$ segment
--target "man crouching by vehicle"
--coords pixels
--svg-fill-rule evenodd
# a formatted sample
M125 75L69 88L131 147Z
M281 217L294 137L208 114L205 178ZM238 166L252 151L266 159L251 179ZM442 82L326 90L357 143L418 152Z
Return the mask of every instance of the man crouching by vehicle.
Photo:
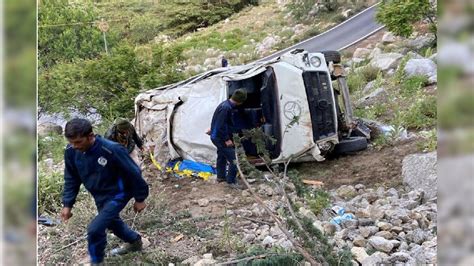
M65 130L65 136L69 142L64 155L65 166L64 177L63 208L61 212L61 218L66 222L72 215L71 211L82 183L94 198L99 214L90 222L87 232L88 248L91 265L102 265L106 243L106 229L110 229L116 236L129 244L123 248L123 252L138 251L142 249L147 240L142 238L137 232L131 230L121 219L119 214L131 198L135 198L134 209L138 213L146 207L145 201L149 192L148 185L141 176L141 172L137 165L133 162L125 148L119 144L105 139L93 133L91 124L88 120L75 118L66 123Z

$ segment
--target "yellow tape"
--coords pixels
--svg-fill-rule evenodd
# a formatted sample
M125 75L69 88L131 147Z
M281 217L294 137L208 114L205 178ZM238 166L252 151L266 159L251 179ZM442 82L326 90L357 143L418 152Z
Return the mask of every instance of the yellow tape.
M162 171L162 167L157 163L154 157L152 152L150 150L150 157L152 162L158 169L158 170Z
M177 174L181 176L189 177L193 177L193 173L191 170L187 170L179 171L179 169L181 162L177 162L174 166L173 168L167 166L165 169L166 172L170 173L172 172ZM153 164L158 170L162 171L163 169L161 166L155 159L152 152L150 150L150 158ZM199 172L198 171L197 176L207 181L212 174L213 173L205 172Z

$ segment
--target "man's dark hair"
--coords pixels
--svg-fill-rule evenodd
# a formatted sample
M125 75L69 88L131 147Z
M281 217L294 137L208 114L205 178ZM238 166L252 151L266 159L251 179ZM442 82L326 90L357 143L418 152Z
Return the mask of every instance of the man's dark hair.
M78 118L74 118L66 123L65 130L65 137L68 138L84 137L87 136L92 133L92 126L91 122L86 119Z

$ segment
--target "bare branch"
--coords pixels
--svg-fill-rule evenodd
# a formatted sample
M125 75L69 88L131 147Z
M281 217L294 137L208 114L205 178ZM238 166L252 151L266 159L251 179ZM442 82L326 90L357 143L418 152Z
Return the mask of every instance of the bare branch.
M257 203L261 205L270 216L274 220L277 225L286 236L288 239L303 257L313 265L322 265L317 262L313 256L301 246L299 242L295 239L293 237L285 227L282 222L280 218L276 216L256 193L251 188L240 166L239 154L236 147L235 151L236 159L236 165L240 174L241 179L249 190L252 196L256 201Z

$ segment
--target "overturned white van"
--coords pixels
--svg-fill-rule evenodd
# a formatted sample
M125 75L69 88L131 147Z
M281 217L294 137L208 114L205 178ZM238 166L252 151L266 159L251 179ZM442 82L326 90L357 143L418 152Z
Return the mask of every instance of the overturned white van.
M244 88L248 94L247 100L241 107L246 117L242 128L262 127L265 133L277 140L270 150L272 161L278 163L291 159L295 161L322 161L331 151L346 152L361 150L367 148L367 140L370 136L370 131L357 120L352 118L352 111L343 68L340 64L340 56L338 52L332 51L317 53L309 53L303 50L294 50L274 60L252 63L247 65L215 69L180 82L147 91L138 95L135 101L135 125L139 133L144 139L145 145L152 149L155 158L160 164L175 159L185 159L214 165L216 160L216 149L206 132L210 125L215 108L223 101L229 98L235 89ZM333 88L332 80L337 80L338 89ZM337 99L341 97L341 107Z

